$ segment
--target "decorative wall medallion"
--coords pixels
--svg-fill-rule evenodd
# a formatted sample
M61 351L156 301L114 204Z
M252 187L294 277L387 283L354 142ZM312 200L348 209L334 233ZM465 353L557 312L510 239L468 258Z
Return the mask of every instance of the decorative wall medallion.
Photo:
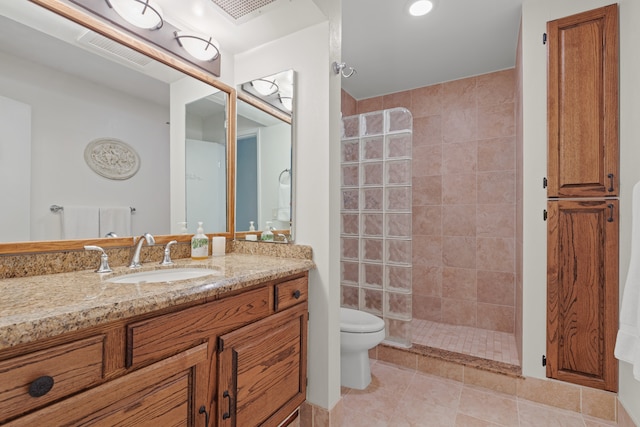
M139 169L140 165L140 158L138 154L131 146L124 142L113 138L99 138L89 143L85 149L84 156L87 165L96 173L107 178L117 180L125 180L135 175Z

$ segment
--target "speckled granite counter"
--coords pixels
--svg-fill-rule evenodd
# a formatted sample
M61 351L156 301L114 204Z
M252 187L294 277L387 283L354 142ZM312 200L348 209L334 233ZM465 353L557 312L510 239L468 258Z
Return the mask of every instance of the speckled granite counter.
M276 279L307 271L316 266L311 260L231 253L223 257L212 257L203 261L194 261L187 259L176 260L174 267L203 267L216 269L220 274L170 283L116 284L106 282L109 278L131 272L127 267L116 267L112 273L99 274L89 271L55 274L0 280L0 350L9 347L138 315L161 309L207 298L212 299L224 293L244 288L269 280ZM135 272L164 268L155 263L148 263Z

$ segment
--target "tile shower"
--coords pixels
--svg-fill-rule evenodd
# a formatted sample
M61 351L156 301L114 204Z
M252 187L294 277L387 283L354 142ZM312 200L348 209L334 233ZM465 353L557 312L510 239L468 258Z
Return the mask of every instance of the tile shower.
M412 291L412 215L411 209L412 191L412 117L410 112L402 107L343 118L341 149L341 281L345 298L342 304L381 316L385 321L387 332L387 340L401 346L411 347Z
M440 329L436 324L454 325L468 334L469 328L473 328L483 335L486 330L518 337L516 295L516 155L515 114L516 74L514 68L387 95L357 101L344 92L342 100L343 116L367 113L397 107L407 108L413 116L412 159L412 311L414 338L427 335L431 329ZM353 287L342 286L342 306L351 306L358 301ZM513 361L513 352L502 349L502 357ZM499 351L496 347L484 353Z

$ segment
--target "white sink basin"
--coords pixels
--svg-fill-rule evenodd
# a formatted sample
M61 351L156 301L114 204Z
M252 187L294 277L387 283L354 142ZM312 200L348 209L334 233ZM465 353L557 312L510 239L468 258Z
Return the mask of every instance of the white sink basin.
M221 274L218 270L205 268L170 268L172 269L156 270L126 274L121 276L117 276L106 280L107 282L125 284L148 283L170 282L197 278L212 275L217 275Z

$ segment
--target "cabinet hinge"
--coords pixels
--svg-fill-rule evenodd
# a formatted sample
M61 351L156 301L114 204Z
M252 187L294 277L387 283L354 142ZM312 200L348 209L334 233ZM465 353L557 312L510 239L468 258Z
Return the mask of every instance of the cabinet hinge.
M543 45L546 45L547 41L547 33L545 33L547 32L543 33L542 39Z
M547 209L543 210L543 220L546 221L548 216L547 210L545 210Z
M547 365L547 360L545 355L542 355L542 365L543 367Z
M311 313L307 312L308 322L310 319L310 314Z
M548 183L548 181L546 177L543 177L543 188L545 188L546 190Z
M217 342L217 352L220 353L224 350L224 340L220 337L218 337Z

